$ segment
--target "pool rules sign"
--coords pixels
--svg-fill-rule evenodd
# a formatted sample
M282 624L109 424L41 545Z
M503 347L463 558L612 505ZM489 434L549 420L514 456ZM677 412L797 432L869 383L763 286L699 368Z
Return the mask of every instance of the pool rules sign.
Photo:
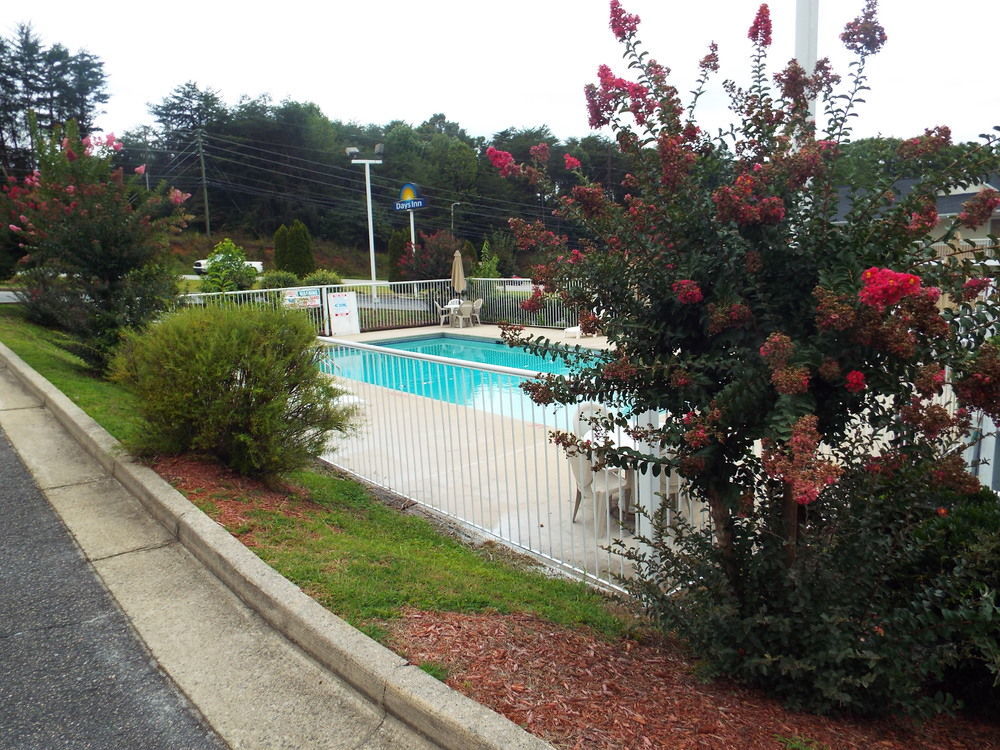
M327 296L328 311L332 336L348 334L356 334L360 332L360 325L356 292L329 292Z

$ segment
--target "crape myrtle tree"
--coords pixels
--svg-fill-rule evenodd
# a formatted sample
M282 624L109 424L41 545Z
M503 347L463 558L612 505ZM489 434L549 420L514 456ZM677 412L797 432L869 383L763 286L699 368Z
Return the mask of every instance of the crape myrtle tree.
M535 269L536 294L524 305L537 307L553 292L581 311L581 321L606 333L613 347L595 357L577 360L569 377L547 376L524 386L538 403L599 401L613 408L591 442L560 432L552 440L601 464L680 473L691 495L707 508L708 528L702 535L663 503L645 509L652 530L637 548L619 547L635 563L636 577L627 583L666 625L688 638L709 670L767 686L796 705L821 710L915 708L917 696L967 656L1000 674L996 592L968 585L948 600L913 609L930 590L931 573L890 580L923 524L947 519L948 501L979 490L961 458L972 408L1000 418L1000 347L990 342L997 309L983 261L995 253L956 240L960 228L980 226L1000 203L1000 193L983 188L937 237L936 194L980 183L1000 162L996 134L954 151L946 126L898 143L899 162L919 180L905 196L893 189L897 175L880 175L839 215L836 173L866 81L865 64L887 41L871 0L840 37L856 58L843 81L824 58L809 72L793 60L771 76L766 63L772 28L767 5L760 6L749 32L753 53L748 83L724 82L735 126L713 137L696 123L695 104L720 66L714 43L700 63L700 76L687 104L670 82L668 69L650 58L637 37L639 19L611 0L611 29L623 46L631 81L602 65L585 94L592 128L610 126L630 170L622 182L624 200L614 200L611 187L587 180L575 156L563 156L580 181L560 196L559 214L587 229L574 247L538 223L511 220L520 246L548 250L552 261ZM544 184L551 148L542 142L523 161L492 147L487 154L501 175ZM560 347L511 328L508 341L559 356ZM618 449L607 437L615 422L647 449ZM810 99L821 103L826 128L819 133L809 111ZM957 621L978 623L978 636L956 635ZM957 409L941 406L944 394L954 393ZM950 620L940 612L969 606ZM951 241L952 249L943 253L933 244Z
M45 136L32 126L38 168L20 181L10 177L0 198L11 218L4 230L14 236L25 254L19 263L20 296L31 320L65 330L70 336L70 348L96 369L103 369L123 327L138 327L164 309L173 300L175 281L172 272L161 262L171 234L179 232L187 220L182 208L189 195L163 185L150 192L140 182L143 166L128 175L114 165L114 156L122 144L114 135L81 138L73 120Z

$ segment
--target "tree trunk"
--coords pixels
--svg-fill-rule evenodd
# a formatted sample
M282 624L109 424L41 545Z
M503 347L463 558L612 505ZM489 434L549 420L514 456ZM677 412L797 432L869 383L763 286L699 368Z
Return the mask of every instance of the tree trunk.
M799 538L799 530L804 521L804 506L795 501L790 483L785 482L782 504L783 530L786 548L786 562L790 566L794 563L797 557L797 549Z
M731 510L722 498L717 489L712 488L707 491L707 497L717 545L721 553L724 573L729 581L733 593L738 597L740 592L739 577L733 538L733 522Z

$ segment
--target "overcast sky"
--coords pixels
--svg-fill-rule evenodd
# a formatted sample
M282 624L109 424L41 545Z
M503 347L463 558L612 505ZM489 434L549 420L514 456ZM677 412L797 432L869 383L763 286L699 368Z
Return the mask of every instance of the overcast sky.
M100 4L51 0L35 3L5 3L4 32L9 38L18 23L29 22L47 47L59 42L73 51L87 50L103 60L110 98L98 125L118 133L152 121L147 104L159 102L176 86L190 80L215 91L231 106L243 95L315 102L329 118L366 124L402 120L416 125L439 111L474 135L487 136L505 128L546 125L560 138L590 134L582 91L602 62L625 76L620 47L608 29L608 0L509 0L490 2L372 0L352 1L283 0L231 2L176 0L165 3ZM881 0L880 17L888 33L888 44L869 64L871 91L857 121L855 137L879 134L908 138L938 124L950 124L957 140L968 140L1000 123L1000 84L997 71L1000 4L997 0ZM622 0L626 10L641 16L640 35L653 58L674 70L674 85L687 92L709 41L719 42L723 78L746 82L750 47L746 35L759 3L749 0ZM830 56L839 72L846 73L847 59L838 38L844 24L860 12L864 0L819 0L819 57ZM775 31L770 59L775 70L793 56L795 0L770 2ZM720 94L701 111L711 124L723 99Z

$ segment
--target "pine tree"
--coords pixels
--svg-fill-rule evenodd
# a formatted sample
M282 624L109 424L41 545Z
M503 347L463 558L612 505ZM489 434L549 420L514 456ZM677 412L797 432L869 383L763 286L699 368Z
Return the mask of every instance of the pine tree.
M287 270L297 274L300 278L314 271L316 267L312 251L312 240L307 228L300 220L296 219L288 230L287 249Z
M287 226L283 224L275 231L273 238L274 248L274 255L273 257L275 269L285 271L290 271L288 264L288 238L289 230Z

